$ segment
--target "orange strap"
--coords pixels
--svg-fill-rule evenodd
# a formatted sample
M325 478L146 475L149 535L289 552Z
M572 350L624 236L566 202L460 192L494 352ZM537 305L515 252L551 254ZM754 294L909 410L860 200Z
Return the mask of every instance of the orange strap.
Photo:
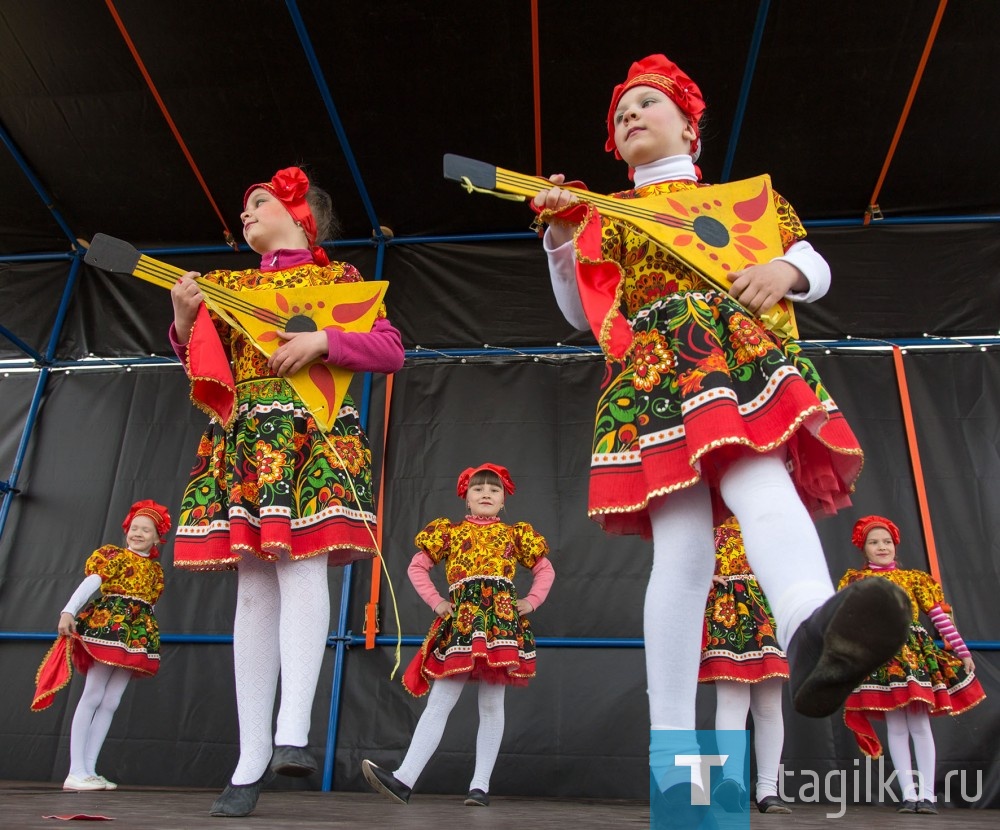
M907 119L935 39L947 4L947 0L939 0L938 8L934 19L919 63L914 78L887 155L864 217L863 225L867 226L871 221L873 213L880 212L878 206L878 198Z
M903 354L899 346L893 346L893 356L910 457L928 558L931 574L938 583L942 584L941 575L930 516L929 508L915 428L913 414L903 362Z
M379 480L379 493L377 503L376 539L378 550L382 552L385 480L385 461L387 449L387 439L394 375L386 374L386 376L382 452ZM373 649L375 645L375 637L379 629L378 613L381 579L381 559L377 556L373 561L372 570L370 599L365 608L365 617L364 628L366 649Z
M105 0L106 4L120 31L150 90L169 126L174 136L204 192L223 226L226 244L238 251L238 245L211 193L203 177L172 118L168 111L118 13L112 0Z

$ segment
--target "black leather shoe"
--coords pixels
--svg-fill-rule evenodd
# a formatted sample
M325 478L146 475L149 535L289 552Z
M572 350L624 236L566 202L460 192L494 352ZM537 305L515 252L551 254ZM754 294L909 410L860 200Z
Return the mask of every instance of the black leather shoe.
M732 778L724 778L716 787L712 794L712 801L720 805L728 813L742 813L748 810L748 793L741 784Z
M897 809L897 813L915 813L917 810L917 802L910 800L904 800Z
M772 814L789 814L793 811L776 795L771 795L757 800L757 808L761 813Z
M664 791L654 790L651 794L651 830L719 830L719 825L710 809L710 805L692 804L691 784L685 783L673 786Z
M464 802L465 806L472 806L489 807L489 797L487 793L480 789L476 788L469 791Z
M209 814L214 817L242 817L248 815L254 810L266 778L270 781L270 777L266 771L262 778L252 784L238 785L228 783L223 791L213 804Z
M887 580L879 578L867 578L851 584L828 600L801 624L791 640L787 653L790 672L790 690L795 710L809 717L826 717L837 711L854 688L876 668L889 660L905 643L912 617L910 601L904 591Z
M937 815L938 811L934 802L926 799L922 799L917 802L915 809L915 812L919 814Z
M411 794L411 788L401 782L391 773L379 767L365 758L362 762L362 771L365 778L374 790L401 804L407 804Z
M282 775L296 777L305 777L317 771L317 765L314 758L307 748L301 747L284 745L275 747L270 766L272 772Z

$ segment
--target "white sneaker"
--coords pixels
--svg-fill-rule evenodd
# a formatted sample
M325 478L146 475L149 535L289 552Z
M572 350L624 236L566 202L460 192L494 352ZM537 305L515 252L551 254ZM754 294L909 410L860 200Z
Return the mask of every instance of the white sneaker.
M63 790L82 791L87 791L102 790L106 789L107 782L102 778L95 776L80 777L70 774L65 780L63 786Z
M103 783L106 790L114 790L118 788L118 784L114 782L110 781L101 775L95 775L94 777L98 780Z

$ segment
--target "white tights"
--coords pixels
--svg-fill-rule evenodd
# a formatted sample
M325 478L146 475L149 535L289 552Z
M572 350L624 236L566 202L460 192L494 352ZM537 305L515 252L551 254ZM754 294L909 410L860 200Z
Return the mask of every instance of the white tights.
M935 775L936 751L927 708L922 704L916 704L905 708L885 712L888 748L897 775L904 800L924 800L935 801ZM917 770L912 767L909 743L912 738Z
M238 573L238 590L234 629L234 660L237 705L240 729L240 759L231 780L233 784L251 784L261 778L269 763L274 745L307 746L312 707L330 626L330 608L326 555L294 561L285 558L275 563L265 562L249 554L240 563ZM279 671L282 691L276 730L272 741L272 721Z
M80 778L96 775L96 762L123 694L132 676L130 671L95 661L87 671L85 686L73 717L70 736L70 774Z
M653 563L645 597L644 630L651 729L695 729L695 701L704 611L715 563L714 534L710 493L707 484L701 483L664 497L650 507L653 538ZM779 642L785 647L800 623L834 593L819 537L785 467L782 454L746 457L732 464L721 479L720 488L724 500L739 521L748 558L774 612Z
M751 684L728 681L716 681L716 710L715 729L720 730L745 730L748 711L753 715L754 747L757 770L756 797L758 801L766 796L777 795L777 778L784 736L782 710L781 689L784 682L782 678L772 678ZM743 781L743 758L733 756L723 766L723 777Z
M410 788L414 785L439 744L449 716L464 689L467 677L436 679L431 688L426 707L419 720L409 747L401 765L394 774L397 779ZM489 792L489 783L498 754L504 730L504 705L505 685L479 683L479 726L477 736L475 769L469 788Z

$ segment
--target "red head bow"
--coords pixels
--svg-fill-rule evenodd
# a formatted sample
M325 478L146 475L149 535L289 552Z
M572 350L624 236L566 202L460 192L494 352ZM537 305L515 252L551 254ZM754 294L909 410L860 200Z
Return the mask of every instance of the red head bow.
M894 545L898 545L900 541L900 533L898 527L887 518L875 515L861 517L855 524L852 533L852 543L863 551L868 534L872 529L882 528L888 531L892 539Z
M123 531L127 534L133 520L138 516L146 516L152 520L159 537L159 542L163 544L166 540L166 535L171 528L171 517L166 507L151 500L143 500L133 504L122 524ZM159 553L155 545L151 551L151 558L157 558Z
M244 197L244 210L251 193L256 189L262 188L273 194L305 232L308 244L316 262L321 265L327 265L329 261L322 247L316 244L317 230L316 222L305 196L311 183L305 173L299 167L287 167L274 174L271 181L253 184L247 190Z
M475 467L468 468L461 473L458 479L457 486L457 493L460 498L464 498L467 493L471 477L476 473L482 471L488 471L496 474L499 478L506 494L511 495L515 492L515 486L507 469L502 466L490 463L485 463Z
M697 160L701 147L699 121L705 109L705 103L700 90L693 80L676 65L662 54L654 54L632 64L625 81L614 88L607 118L608 137L605 147L606 151L614 153L616 158L621 159L614 138L614 117L617 106L623 94L629 89L636 86L649 86L662 91L680 108L691 124L696 136L691 148L691 155Z

